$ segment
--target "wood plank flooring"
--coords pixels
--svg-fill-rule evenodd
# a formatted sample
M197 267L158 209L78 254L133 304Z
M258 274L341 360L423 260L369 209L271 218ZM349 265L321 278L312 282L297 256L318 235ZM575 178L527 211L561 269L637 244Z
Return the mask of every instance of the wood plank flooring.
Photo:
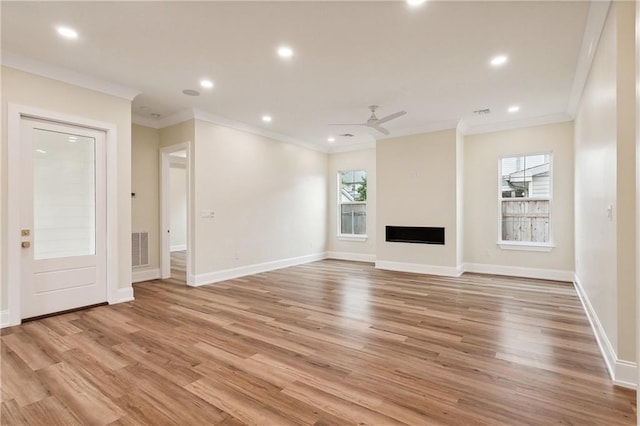
M170 266L171 276L169 281L172 281L177 284L186 285L186 251L174 251L170 253Z
M8 425L109 425L214 425L334 425L351 424L390 425L543 424L610 425L635 424L635 392L612 386L587 320L571 284L468 274L456 279L375 270L371 264L327 260L192 289L161 280L135 284L135 302L95 308L40 320L2 330L1 423Z

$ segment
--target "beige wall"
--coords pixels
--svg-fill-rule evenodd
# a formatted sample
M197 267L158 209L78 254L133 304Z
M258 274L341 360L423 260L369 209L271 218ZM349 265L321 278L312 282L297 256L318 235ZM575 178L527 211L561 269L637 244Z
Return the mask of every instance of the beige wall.
M635 124L635 99L631 96L635 89L635 83L629 81L628 72L634 73L633 60L633 47L628 46L628 40L634 41L633 18L633 3L614 3L610 10L596 53L575 121L575 269L577 278L595 312L605 334L619 359L631 361L635 360L635 183ZM608 218L609 205L614 210Z
M215 218L195 217L194 232L196 237L195 264L195 275L204 275L235 268L326 252L327 218L327 155L238 130L197 120L195 124L194 152L195 170L195 212L209 209L215 212Z
M462 269L464 261L464 247L465 243L464 224L464 191L465 187L464 182L465 168L464 170L465 161L464 156L465 136L456 128L456 262L457 268Z
M635 135L636 131L635 74L635 2L618 2L615 7L618 27L616 44L617 52L617 124L617 207L616 215L618 288L618 357L624 360L636 360L635 340L636 334L635 308L636 288L636 184L635 180L636 170L636 158Z
M457 160L456 156L457 138L455 129L433 133L386 139L377 143L377 247L376 260L378 267L385 262L396 262L417 265L418 269L424 267L426 272L430 267L444 268L451 273L457 268L457 227L456 194ZM385 242L385 229L386 225L411 226L445 227L445 245L413 244Z
M636 109L635 113L636 135L636 211L640 211L640 7L636 7L636 29L635 48L636 82ZM636 357L640 352L640 320L638 313L640 310L640 234L638 231L640 228L640 215L636 214L636 308ZM640 369L637 369L636 383L640 384ZM640 402L640 392L636 392L636 407Z
M355 260L362 260L371 261L375 260L376 242L376 180L376 149L363 150L333 154L329 155L327 180L328 184L328 241L327 245L330 256ZM337 237L339 232L338 187L338 171L365 170L367 174L367 241L355 241Z
M1 175L2 229L1 233L2 251L2 265L6 265L7 241L7 161L12 160L7 158L7 103L12 103L104 122L113 123L117 126L117 154L118 172L117 181L119 226L117 231L119 244L118 273L118 288L131 287L131 203L130 199L131 177L131 101L107 95L6 67L2 67L2 156ZM1 310L7 310L6 268L2 268Z
M505 266L516 268L534 268L571 272L573 268L574 233L573 228L573 122L556 124L474 135L465 135L464 158L465 173L464 180L464 259L466 263ZM539 252L501 249L497 244L499 220L498 187L498 165L500 156L547 152L553 152L553 182L552 227L554 247L550 252Z
M159 246L159 156L158 152L160 140L160 134L159 130L134 124L132 125L131 192L135 192L136 197L132 199L132 232L149 231L149 266L132 268L134 272L158 270L160 253Z
M186 142L193 142L195 135L195 120L189 120L184 122L183 122L160 129L160 147L162 148Z

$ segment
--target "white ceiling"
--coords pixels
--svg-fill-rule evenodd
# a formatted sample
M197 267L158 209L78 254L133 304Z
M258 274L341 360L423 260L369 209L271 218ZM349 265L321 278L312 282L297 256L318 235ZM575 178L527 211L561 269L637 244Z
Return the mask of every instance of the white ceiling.
M402 2L325 2L18 2L2 1L2 61L9 65L29 62L62 68L141 92L133 101L133 113L140 121L159 126L194 110L201 116L279 135L283 139L310 143L322 150L336 150L349 145L372 142L381 135L365 127L330 127L329 123L362 123L369 117L368 105L379 104L379 117L404 109L407 114L385 125L394 136L453 127L462 119L469 127L478 129L566 119L581 89L594 45L584 31L599 35L603 22L593 22L589 1L537 1L483 2L431 1L415 9ZM75 41L64 40L56 35L55 26L62 24L75 28L81 36ZM280 44L291 45L296 55L288 61L275 54ZM493 69L488 62L496 54L508 54L507 65ZM201 78L213 79L216 87L209 91L198 86ZM357 135L351 139L339 137L331 145L326 138L346 132ZM201 91L199 98L182 95L184 88ZM490 107L491 114L477 117L472 111ZM507 113L507 107L516 103L522 109L516 114ZM260 118L267 113L274 119L267 125ZM150 113L161 114L161 119L152 118Z

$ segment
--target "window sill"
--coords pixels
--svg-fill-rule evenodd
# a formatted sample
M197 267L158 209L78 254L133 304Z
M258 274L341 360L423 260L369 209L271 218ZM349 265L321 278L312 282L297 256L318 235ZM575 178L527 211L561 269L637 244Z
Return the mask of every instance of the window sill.
M506 241L500 241L496 243L501 249L506 250L534 251L543 252L550 252L556 246L551 243L532 243L528 242Z
M349 241L358 241L362 242L367 241L368 237L367 235L346 235L340 234L336 236L338 240Z

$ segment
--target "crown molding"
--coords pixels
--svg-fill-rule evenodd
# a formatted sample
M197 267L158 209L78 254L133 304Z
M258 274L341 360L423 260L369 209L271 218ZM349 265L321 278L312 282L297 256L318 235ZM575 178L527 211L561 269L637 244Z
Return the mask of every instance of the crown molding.
M401 130L394 131L393 134L387 135L377 138L377 140L381 140L400 137L405 136L409 136L418 134L429 133L446 130L456 129L457 126L460 120L456 119L457 120L446 120L435 122L429 123L425 125Z
M155 119L142 116L138 114L132 114L132 122L136 124L157 129L161 129L190 120L198 120L227 127L246 132L262 136L282 142L291 144L319 152L328 153L328 149L280 133L267 130L235 120L220 116L197 109L186 109L161 119Z
M134 113L132 113L132 124L136 124L142 126L151 128L156 129L156 130L161 128L160 124L158 119L154 119L149 117L147 117Z
M331 146L328 151L329 154L333 154L340 153L358 151L372 149L376 149L376 141L372 142L360 143L356 144Z
M287 135L272 131L231 119L206 112L197 109L193 109L193 118L199 120L214 124L216 124L257 135L262 136L282 142L299 146L308 149L325 153L328 153L327 149L316 145Z
M2 65L22 71L92 90L131 101L142 92L141 91L107 81L92 77L69 69L48 64L7 51L2 51L1 60Z
M567 112L571 117L575 117L582 94L587 81L595 54L606 20L611 4L611 0L591 0L590 5L577 64L572 87L567 108Z
M523 128L571 121L574 119L566 112L559 113L517 120L487 124L473 125L465 125L466 129L462 134L469 135L486 133Z

